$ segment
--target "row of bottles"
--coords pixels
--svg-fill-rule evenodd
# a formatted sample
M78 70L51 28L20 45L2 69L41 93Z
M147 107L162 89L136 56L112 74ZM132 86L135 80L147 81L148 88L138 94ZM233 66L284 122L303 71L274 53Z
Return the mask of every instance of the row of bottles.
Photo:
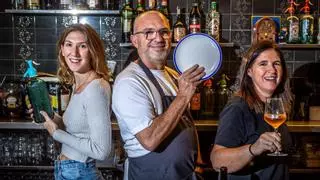
M177 17L176 21L173 25L172 29L173 35L173 42L177 42L183 38L187 33L197 33L201 32L205 33L207 31L209 35L213 37L215 40L220 41L220 37L219 33L220 29L220 15L217 9L217 3L214 1L211 2L211 8L206 17L205 16L200 8L198 1L192 3L192 7L189 14L189 21L187 25L184 15L183 9L180 9L177 5ZM143 0L137 0L137 4L135 10L132 6L132 0L126 0L121 11L122 37L122 42L126 43L130 43L130 36L132 31L134 18L138 15L146 10L157 10L163 13L169 20L171 23L171 19L168 6L168 0L149 0L148 7L144 8L145 6Z
M310 44L314 43L314 16L310 13L311 9L310 10L310 5L313 5L310 0L305 0L303 7L299 11L303 13L298 16L297 13L297 8L300 4L296 3L294 0L290 0L289 2L289 6L284 13L288 13L284 23L282 25L280 35L280 39L279 37L280 43L289 43L294 44L299 43L306 44ZM320 42L320 32L317 38L318 40L318 45Z
M73 9L81 9L83 10L88 9L95 10L102 9L111 10L115 10L119 9L119 0L12 0L12 8L15 9L28 9L32 10L43 9L66 9L64 10Z
M231 92L228 88L227 81L228 83L229 78L224 74L222 74L219 81L215 84L213 78L211 78L203 82L196 90L196 91L191 100L190 107L191 113L193 117L194 120L207 119L217 118L219 114L223 109L228 100L228 96L229 97Z

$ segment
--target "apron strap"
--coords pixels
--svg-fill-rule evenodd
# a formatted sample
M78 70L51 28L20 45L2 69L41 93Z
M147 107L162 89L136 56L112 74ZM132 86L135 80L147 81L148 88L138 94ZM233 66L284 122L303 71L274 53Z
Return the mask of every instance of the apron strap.
M148 67L144 64L140 58L139 57L138 62L139 66L141 67L147 76L155 86L160 94L161 96L163 109L167 109L169 107L170 103L167 99L166 97L165 99L165 94L159 83L154 76Z

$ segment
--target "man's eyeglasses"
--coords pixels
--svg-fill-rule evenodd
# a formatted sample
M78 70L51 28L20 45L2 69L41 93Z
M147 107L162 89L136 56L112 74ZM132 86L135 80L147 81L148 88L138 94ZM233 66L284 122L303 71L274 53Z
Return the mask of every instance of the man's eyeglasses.
M171 33L169 29L165 28L164 29L156 30L147 30L134 33L134 35L139 34L144 34L146 39L148 40L152 40L156 38L157 32L162 38L167 39L171 38L170 37L170 33Z

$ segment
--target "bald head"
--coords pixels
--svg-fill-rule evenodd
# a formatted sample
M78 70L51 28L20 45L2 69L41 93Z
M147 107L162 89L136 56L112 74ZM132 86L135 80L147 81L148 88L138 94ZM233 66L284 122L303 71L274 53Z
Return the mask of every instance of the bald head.
M152 21L156 19L160 19L164 25L168 27L169 30L170 28L169 22L168 20L163 14L158 11L153 10L151 11L147 11L139 15L135 18L133 29L134 30L133 34L138 31L139 31L139 27L140 27L144 24L150 22L148 21Z

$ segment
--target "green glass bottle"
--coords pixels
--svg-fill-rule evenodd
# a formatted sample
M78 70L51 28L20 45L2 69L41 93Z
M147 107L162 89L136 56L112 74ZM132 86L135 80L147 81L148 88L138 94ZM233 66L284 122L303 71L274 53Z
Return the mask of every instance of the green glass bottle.
M134 14L133 13L133 9L132 9L130 0L126 0L122 10L121 11L121 15L122 33L122 42L127 43L131 42L130 41L130 38L132 30Z
M143 0L138 0L136 10L136 16L137 16L145 11L144 9L144 5Z
M217 10L217 6L215 1L212 1L211 4L211 9L207 15L206 21L207 20L206 27L208 31L208 34L214 38L215 40L219 42L220 38L219 32L220 30L220 14Z
M24 75L24 76L27 80L26 87L30 102L31 102L33 110L34 110L34 121L37 123L43 123L45 120L41 114L40 115L40 111L46 111L50 118L54 118L54 114L50 101L49 93L45 81L41 80L42 79L37 78L37 72L35 68L33 66L33 61L31 60L27 60L28 69L27 70Z

